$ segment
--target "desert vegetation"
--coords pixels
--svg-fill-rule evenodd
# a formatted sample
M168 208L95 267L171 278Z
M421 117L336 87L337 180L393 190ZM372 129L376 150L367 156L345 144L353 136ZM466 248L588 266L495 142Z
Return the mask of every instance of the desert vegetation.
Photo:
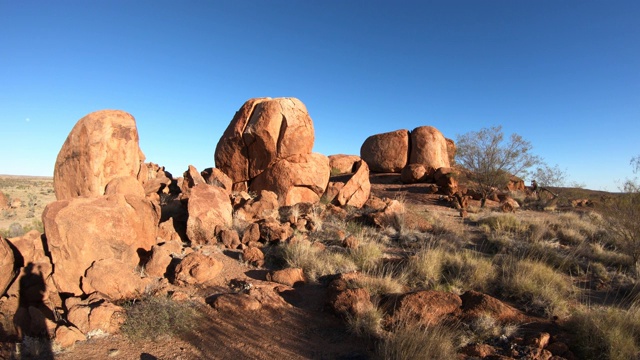
M158 164L141 162L134 117L121 111L106 110L87 115L72 131L114 133L114 147L130 149L110 154L106 164L119 163L125 173L111 178L101 176L66 179L60 174L105 174L101 162L80 165L67 159L78 151L94 151L104 160L104 141L66 142L58 156L53 180L2 178L4 216L0 307L2 338L20 342L26 352L31 342L50 346L49 350L66 359L119 356L138 358L142 347L167 358L208 358L213 347L218 358L331 358L348 357L394 359L508 358L517 359L630 359L640 355L639 266L638 179L629 179L617 195L557 187L567 181L559 167L547 167L532 153L530 144L515 134L505 145L500 127L460 136L457 157L455 143L430 126L375 135L364 141L361 157L340 155L330 158L312 152L312 126L304 126L306 133L284 130L276 134L282 144L294 144L303 134L306 140L300 146L252 149L232 131L225 132L214 155L220 167L199 171L192 166L177 179ZM265 98L248 101L242 109L264 102L297 107L291 114L251 115L268 123L296 117L301 124L312 125L299 100ZM538 164L541 189L525 187L523 180L513 175L528 170ZM243 125L250 112L239 112L229 127L262 134ZM270 162L246 157L265 152L274 160ZM40 211L54 191L57 200ZM634 158L631 165L639 171L640 160ZM95 346L108 348L96 355Z

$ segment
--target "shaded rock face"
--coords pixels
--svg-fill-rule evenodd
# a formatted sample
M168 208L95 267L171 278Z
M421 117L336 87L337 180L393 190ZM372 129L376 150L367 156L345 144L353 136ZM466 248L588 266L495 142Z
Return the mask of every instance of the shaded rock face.
M360 151L360 156L368 165L371 171L375 172L392 173L400 172L407 164L409 151L409 130L398 130L396 131L373 135L367 138L363 144Z
M430 126L423 126L415 129L411 132L411 150L409 160L409 164L423 164L425 168L429 167L435 169L443 167L450 167L447 142L441 132L435 128Z
M110 259L117 260L117 266L114 261L105 263L133 272L140 260L137 252L140 248L148 252L156 242L157 227L160 217L160 210L152 202L137 196L116 194L95 198L79 198L53 202L45 208L42 217L49 250L55 270L53 278L58 291L79 296L84 294L80 284L87 271L96 261ZM113 269L116 274L122 269Z
M10 284L14 279L16 274L14 270L15 260L13 252L9 244L5 239L0 236L0 296L2 296Z
M365 161L361 160L354 164L355 172L350 176L342 176L337 178L328 186L324 196L328 201L332 201L338 205L343 206L349 205L360 209L367 201L371 193L371 186L369 178L369 168Z
M348 174L352 173L356 171L356 164L362 159L358 156L354 155L337 154L335 155L329 155L330 167L333 175L344 174Z
M88 197L94 197L103 195L108 182L116 177L123 176L137 177L145 157L139 147L139 139L135 119L129 114L123 111L115 110L103 110L91 113L79 120L71 131L58 154L54 170L54 188L57 200L63 200L81 196Z
M215 241L217 233L224 228L229 228L232 224L232 213L233 209L227 192L222 188L203 183L191 188L188 203L187 237L191 240L192 244L204 244Z

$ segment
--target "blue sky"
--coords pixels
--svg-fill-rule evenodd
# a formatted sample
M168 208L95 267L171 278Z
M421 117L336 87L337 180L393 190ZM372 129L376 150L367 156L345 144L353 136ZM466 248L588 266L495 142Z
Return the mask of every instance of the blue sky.
M358 154L362 142L372 134L425 125L436 126L448 138L500 124L507 135L515 131L533 144L535 153L566 170L570 180L594 189L616 190L621 180L633 176L629 160L640 153L640 1L531 0L527 1L379 1L375 0L275 1L22 1L0 0L0 136L2 143L0 174L51 175L57 154L71 128L82 116L99 109L122 109L135 116L146 160L163 165L176 176L192 164L201 170L214 165L213 154L217 142L237 109L250 97L297 97L307 105L316 131L315 151L328 155L338 153Z

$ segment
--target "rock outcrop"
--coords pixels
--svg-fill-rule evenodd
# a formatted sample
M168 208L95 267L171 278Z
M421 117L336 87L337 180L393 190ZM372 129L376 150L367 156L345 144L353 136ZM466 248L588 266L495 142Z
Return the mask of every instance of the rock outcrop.
M435 169L443 167L450 167L447 142L441 132L434 127L428 126L423 126L415 129L411 132L411 149L409 159L409 164L423 164L425 168L429 167Z
M188 203L187 237L191 240L192 244L203 244L216 242L216 236L219 231L232 225L232 206L227 191L219 187L202 183L190 189L190 195Z
M123 111L115 110L103 110L91 113L79 120L71 131L58 154L54 170L54 188L57 200L65 200L80 196L89 197L94 197L103 195L108 182L116 177L123 176L137 177L145 157L139 147L139 139L135 119L129 114Z
M330 175L329 158L323 155L315 153L292 156L278 161L273 164L253 180L249 188L251 191L258 192L265 190L271 191L277 194L280 206L290 206L302 202L307 202L314 203L319 201L327 186Z
M367 138L363 144L360 151L360 156L368 165L371 171L375 172L390 173L400 172L404 168L408 161L409 147L409 130L398 130L396 131L373 135Z
M359 156L353 155L338 154L334 155L329 155L329 164L331 169L332 175L348 174L352 173L356 171L356 164L362 160Z
M14 279L16 275L14 269L15 264L15 260L13 252L8 242L0 236L0 296L2 296L10 284Z
M355 172L351 175L340 176L333 179L334 181L330 182L324 195L327 200L335 203L336 205L343 206L349 205L358 208L362 207L367 201L371 193L371 186L369 178L369 168L365 161L361 160L354 165Z
M53 202L45 208L42 217L51 259L55 269L53 278L58 291L79 296L84 294L81 284L89 268L97 261L112 259L118 261L104 263L112 265L113 275L125 269L132 273L139 263L138 249L149 251L156 242L156 235L160 214L158 207L148 200L137 196L116 194L94 198L78 198ZM110 273L107 268L104 273Z

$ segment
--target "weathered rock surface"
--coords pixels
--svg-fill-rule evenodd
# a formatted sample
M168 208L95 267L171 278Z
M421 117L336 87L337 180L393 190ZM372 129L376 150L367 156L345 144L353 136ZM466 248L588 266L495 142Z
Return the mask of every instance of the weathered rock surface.
M286 159L282 159L276 162L264 171L251 182L250 190L257 192L264 190L273 191L278 197L279 204L282 206L288 206L303 202L315 203L319 201L326 188L329 181L330 173L329 161L327 157L316 153L302 155L292 156Z
M101 110L89 114L79 120L69 134L58 155L54 169L54 188L57 200L63 200L81 196L94 197L103 195L107 183L116 177L123 176L137 177L145 157L139 147L139 139L135 119L129 114L123 111L115 110Z
M232 206L227 191L219 187L202 183L191 188L188 203L187 235L190 241L194 244L204 244L212 242L216 242L216 234L223 228L229 228L232 224Z
M279 160L297 156L310 154L314 144L314 133L313 124L305 106L300 100L293 98L258 98L247 101L236 114L218 143L215 152L215 159L216 167L229 176L234 184L234 190L244 190L248 182L259 175Z
M352 173L356 171L355 164L362 160L359 156L353 155L338 154L334 155L330 155L329 158L330 167L333 175L348 174Z
M371 193L371 186L369 178L369 169L367 163L361 160L353 167L356 169L354 173L339 190L335 198L335 202L341 206L349 205L360 209L367 201Z
M409 159L409 164L423 164L425 168L429 167L436 169L443 167L450 167L449 158L449 154L447 148L447 142L441 132L434 127L430 126L424 126L414 129L411 133L411 149Z
M447 152L450 166L453 166L455 163L455 156L457 152L457 148L453 139L446 138L445 139L447 146Z
M121 194L122 195L131 195L143 198L147 195L146 194L143 186L137 179L130 176L122 176L120 177L116 177L111 180L107 184L105 188L105 195Z
M412 184L422 182L426 180L429 174L427 168L422 164L409 164L403 168L401 172L401 179L402 183L407 184Z
M286 285L292 287L296 285L305 283L305 277L302 269L298 268L288 268L286 269L278 270L270 272L267 276L267 280L270 281Z
M42 218L52 262L55 267L54 281L59 292L69 293L78 296L83 294L80 283L87 270L94 262L105 259L116 259L122 262L121 267L133 272L139 262L138 249L150 250L156 242L157 225L160 218L160 211L152 202L136 196L116 194L94 198L77 198L70 200L57 201L48 205L43 212Z
M405 130L398 130L396 131L373 135L367 138L363 144L360 151L360 156L368 165L370 170L374 172L393 173L399 173L404 168L408 161L409 147L409 131Z
M456 312L462 305L462 301L460 297L453 293L430 290L423 290L402 294L392 302L392 310L391 321L394 323L403 323L415 321L419 324L426 326L438 324L442 320L448 315Z
M5 239L0 236L0 296L3 295L10 284L14 279L16 275L14 268L15 264L15 260L13 252L9 244Z
M85 294L90 294L96 292L103 297L112 301L116 301L126 299L131 299L139 297L145 293L145 288L150 282L148 278L142 279L140 273L131 268L124 262L118 259L110 258L95 261L86 271L82 283L82 289Z
M215 168L207 168L200 173L207 184L216 186L220 187L224 189L230 193L233 189L233 181L223 172L219 169Z
M216 280L217 277L221 272L223 268L223 263L211 257L198 252L195 252L188 255L177 265L176 270L175 279L177 284L181 285L208 284Z
M98 330L108 334L113 334L119 331L126 318L125 310L121 307L111 303L97 296L93 295L87 299L82 301L76 298L68 299L65 303L68 309L69 309L67 319L72 324L80 331L85 334Z

